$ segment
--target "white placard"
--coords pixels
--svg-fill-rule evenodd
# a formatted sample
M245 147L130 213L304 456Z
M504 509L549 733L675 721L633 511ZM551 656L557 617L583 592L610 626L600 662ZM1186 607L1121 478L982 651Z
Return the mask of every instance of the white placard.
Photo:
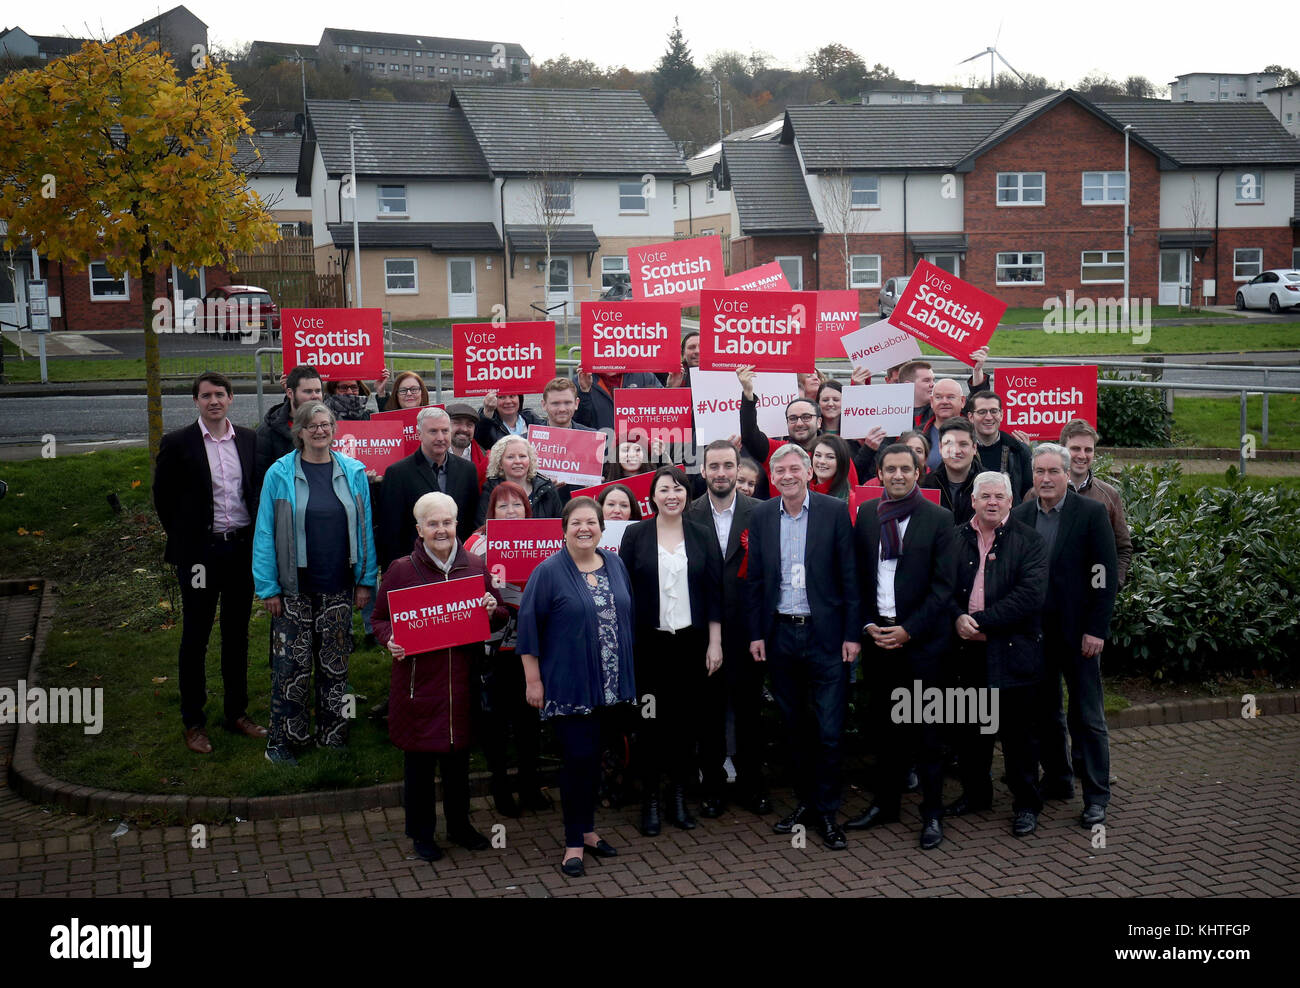
M734 371L707 371L691 368L691 386L695 420L695 439L700 449L714 439L727 439L740 433L739 409L742 389ZM797 376L792 373L755 373L754 389L758 407L758 427L771 438L780 438L788 433L785 417L786 406L799 395Z
M604 529L598 546L616 554L619 553L622 539L628 526L636 522L629 520L612 520L604 522Z
M853 367L865 367L876 373L905 362L921 358L922 354L915 337L885 319L844 335L840 341Z
M884 429L886 436L897 436L913 427L913 388L912 383L873 385L851 385L844 387L842 396L840 434L845 439L865 438L870 431L878 427Z

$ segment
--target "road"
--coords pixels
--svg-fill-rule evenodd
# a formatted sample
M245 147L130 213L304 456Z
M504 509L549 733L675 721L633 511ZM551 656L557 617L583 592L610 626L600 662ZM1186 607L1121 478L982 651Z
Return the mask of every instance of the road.
M13 447L38 446L46 441L43 437L53 435L59 445L89 442L103 443L120 440L142 441L147 435L146 400L141 396L103 396L22 398L12 397L4 399L0 416L0 459L24 458L31 454ZM192 422L196 419L194 402L189 396L163 396L164 430L176 429ZM237 424L256 425L256 396L238 396L230 414Z

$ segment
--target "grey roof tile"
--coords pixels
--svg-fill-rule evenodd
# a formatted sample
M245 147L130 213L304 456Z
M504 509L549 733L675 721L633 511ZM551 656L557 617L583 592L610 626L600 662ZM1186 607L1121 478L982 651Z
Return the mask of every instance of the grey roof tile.
M1159 148L1183 167L1237 164L1300 165L1300 144L1262 103L1178 103L1172 102L1126 103L1101 102L1095 105L1124 124L1133 124L1135 133Z
M363 222L358 224L358 237L361 247L406 247L425 248L437 252L501 252L502 243L494 225L490 222L472 223L416 223L391 221L393 222ZM353 231L351 222L328 223L328 231L336 247L351 247L353 243Z
M551 245L552 251L565 251L586 252L598 250L601 245L591 224L559 224L552 229ZM539 224L507 224L506 235L512 252L529 253L544 253L546 248L545 228Z
M746 234L820 231L822 226L817 219L793 145L763 141L724 142L723 159L738 215L741 231Z
M249 174L292 175L297 173L302 137L297 134L286 134L264 135L258 134L250 137L240 136L234 159L235 165ZM260 153L260 159L252 152L255 147Z
M378 101L336 101L308 100L308 116L328 173L333 177L350 172L348 126L354 123L361 127L356 136L356 168L358 176L452 178L490 178L486 162L462 113L449 106L427 103L401 103Z

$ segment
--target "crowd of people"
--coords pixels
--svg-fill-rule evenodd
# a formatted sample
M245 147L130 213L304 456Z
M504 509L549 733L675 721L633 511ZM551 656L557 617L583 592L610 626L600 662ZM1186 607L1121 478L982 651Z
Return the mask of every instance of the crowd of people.
M917 360L889 370L885 381L914 384L913 430L846 440L839 435L841 382L809 373L785 411L787 435L770 438L759 429L752 367L738 370L740 434L695 448L633 440L608 444L606 485L593 500L540 472L528 425L612 430L615 389L683 385L698 362L698 337L686 337L681 374L576 375L547 383L535 413L520 394L489 393L479 405L430 406L427 385L410 370L374 382L324 381L313 366L294 367L256 432L231 422L232 386L220 373L202 373L192 387L198 421L163 438L153 489L183 601L179 680L185 744L198 755L213 751L206 723L205 650L220 606L225 727L266 742L267 760L287 767L311 747L347 744L346 698L354 608L362 612L366 646L385 648L393 661L386 717L391 742L404 753L406 831L419 857L437 861L435 775L441 780L447 839L471 850L489 846L469 821L469 751L483 746L498 814L550 809L538 769L544 723L559 748L564 874L582 875L584 854L617 855L595 826L610 759L632 743L627 784L640 783L640 832L694 828L736 804L758 815L772 813L761 705L766 686L780 714L795 803L772 827L779 835L812 829L831 850L847 846L846 832L899 821L902 793L920 789L920 847L941 843L943 817L991 809L995 797L990 768L995 737L1002 741L1015 835L1033 833L1045 799L1070 799L1080 783L1083 826L1105 822L1110 772L1099 665L1115 597L1133 552L1118 491L1091 472L1098 435L1087 421L1070 421L1059 442L1036 445L1001 429L1002 402L978 357L966 387ZM391 619L390 591L466 577L482 578L488 641L409 655ZM417 408L419 448L379 476L331 447L339 419L366 418L380 409ZM492 578L484 563L491 520L559 518L564 545L519 584ZM877 757L871 805L842 821L842 741L854 681L868 692L864 724ZM267 727L248 717L248 622L254 594L271 616L272 696ZM992 698L993 718L909 716L934 691ZM949 806L941 799L945 764L955 756L963 792ZM625 479L651 473L648 517ZM600 545L606 522L630 522L615 549ZM849 512L850 492L865 486L873 496Z

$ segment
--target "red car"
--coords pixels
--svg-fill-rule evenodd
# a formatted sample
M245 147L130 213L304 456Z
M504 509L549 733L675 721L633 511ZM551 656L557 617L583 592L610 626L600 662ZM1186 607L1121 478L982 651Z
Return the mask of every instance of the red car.
M210 290L205 296L200 307L194 313L194 325L199 332L220 333L223 340L252 336L254 329L260 334L269 332L273 339L278 339L280 332L280 312L267 290L252 285L230 285Z

